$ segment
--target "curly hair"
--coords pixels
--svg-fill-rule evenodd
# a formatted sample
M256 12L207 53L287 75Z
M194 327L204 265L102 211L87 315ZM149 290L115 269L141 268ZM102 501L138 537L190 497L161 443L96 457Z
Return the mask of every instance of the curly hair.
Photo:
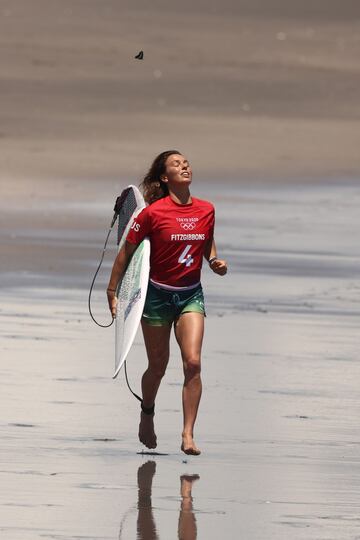
M161 176L166 172L166 161L169 156L174 154L181 155L181 153L177 150L169 150L161 153L155 158L149 170L140 184L140 188L142 189L144 198L147 203L151 204L157 200L166 197L169 193L167 184L162 181Z

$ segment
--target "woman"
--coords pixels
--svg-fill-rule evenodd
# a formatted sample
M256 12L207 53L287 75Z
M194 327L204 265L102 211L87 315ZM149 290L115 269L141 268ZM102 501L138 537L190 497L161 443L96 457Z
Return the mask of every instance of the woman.
M192 179L192 172L188 161L178 150L169 150L157 156L141 185L148 206L139 214L133 223L126 240L114 263L107 291L109 305L113 318L116 314L116 289L135 250L144 237L148 236L151 244L150 269L150 280L142 320L142 327L148 359L148 367L142 378L142 397L139 439L147 448L155 448L157 444L154 428L154 405L157 392L169 360L169 343L172 324L181 352L184 372L183 401L184 422L183 426L181 450L187 454L199 455L200 451L194 442L193 432L202 390L200 373L201 363L201 351L204 329L204 302L200 279L200 274L203 256L208 260L211 270L220 275L227 274L226 262L217 258L213 235L214 225L214 207L208 202L192 197L189 189Z

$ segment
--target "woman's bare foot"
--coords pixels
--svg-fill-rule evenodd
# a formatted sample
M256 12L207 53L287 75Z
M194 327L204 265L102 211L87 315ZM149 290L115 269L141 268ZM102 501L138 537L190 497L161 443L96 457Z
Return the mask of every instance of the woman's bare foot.
M140 421L139 428L139 438L140 442L144 444L147 448L151 449L156 448L157 444L157 438L154 429L154 414L149 415L141 411Z
M181 449L185 454L192 455L200 455L201 452L197 447L194 441L192 436L183 433L182 436L182 442Z

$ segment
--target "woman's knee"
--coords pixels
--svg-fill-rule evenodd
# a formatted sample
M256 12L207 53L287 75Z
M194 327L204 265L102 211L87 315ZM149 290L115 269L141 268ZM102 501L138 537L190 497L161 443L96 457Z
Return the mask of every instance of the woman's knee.
M201 364L200 357L194 355L183 360L185 378L190 379L194 378L195 377L199 377L201 372Z
M157 378L161 379L165 375L166 369L168 364L169 356L168 354L159 354L149 359L149 363L148 370Z
M155 365L157 366L151 365L148 367L149 370L155 378L160 379L162 379L165 374L166 370L166 364L165 366L161 365L162 366Z

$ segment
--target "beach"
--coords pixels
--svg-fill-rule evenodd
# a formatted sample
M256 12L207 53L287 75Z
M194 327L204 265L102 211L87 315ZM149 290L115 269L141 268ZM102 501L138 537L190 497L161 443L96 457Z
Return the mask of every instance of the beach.
M0 537L6 540L69 539L231 539L354 540L359 537L358 496L358 331L360 319L359 248L360 219L359 141L359 8L355 2L319 2L303 7L279 0L224 2L221 9L213 2L174 6L158 0L154 5L88 1L29 1L3 2L1 9L0 162L0 227L1 261L0 288L1 354ZM148 454L138 440L139 405L127 388L123 370L114 381L114 328L101 329L91 321L87 307L89 287L101 256L116 197L128 183L138 184L154 156L168 147L179 148L189 158L194 170L192 194L215 203L217 251L229 262L229 274L221 279L204 266L202 278L207 314L202 363L203 393L195 435L202 454L196 458L180 452L182 365L176 342L172 337L170 363L157 398L155 423L158 439L156 453ZM92 311L103 325L111 321L104 292L116 251L114 231L92 295ZM128 377L135 392L140 393L140 379L147 362L140 330L128 358ZM144 61L133 58L143 48Z
M29 270L15 286L7 276L2 292L1 428L2 534L6 539L65 538L136 538L150 538L149 518L162 538L176 538L180 516L191 517L189 538L245 537L250 538L357 538L358 442L356 438L358 392L354 383L359 375L356 338L360 314L359 286L355 278L360 254L357 239L359 185L304 187L301 191L283 187L238 189L230 184L225 191L214 187L207 193L217 206L218 241L232 271L223 280L204 269L203 283L207 301L206 337L203 354L204 391L195 438L204 453L198 458L180 453L182 367L176 345L172 342L171 361L157 400L156 420L159 456L140 455L144 449L137 440L138 402L128 393L122 372L117 380L112 380L114 350L113 329L96 328L87 312L87 293L102 243L97 224L104 206L88 208L88 243L79 227L66 237L39 229L31 238L32 245L53 243L63 254L75 249L86 270L76 260L71 275L42 268L38 274ZM135 391L139 391L139 380L146 363L142 335L138 334L128 362L129 379ZM93 296L93 311L102 324L109 321L104 292L111 256L110 249ZM193 486L193 509L181 512L180 484L182 476L199 475ZM144 481L146 486L144 507L138 503ZM89 249L94 258L87 259Z

